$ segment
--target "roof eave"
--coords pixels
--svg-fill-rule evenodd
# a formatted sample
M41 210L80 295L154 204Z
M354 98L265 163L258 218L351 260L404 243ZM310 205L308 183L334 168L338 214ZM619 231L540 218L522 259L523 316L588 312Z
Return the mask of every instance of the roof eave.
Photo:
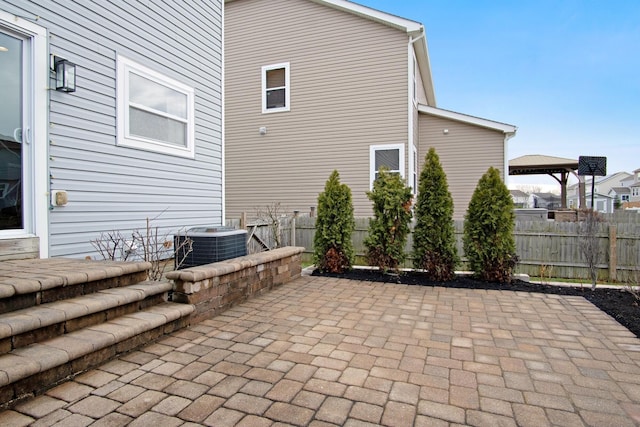
M384 12L346 0L309 0L311 1L329 6L340 10L349 12L360 16L407 32L408 33L421 31L420 30L422 26L419 22L413 21Z
M516 126L464 114L452 111L441 109L434 107L421 104L418 107L418 112L461 122L489 129L503 132L505 135L514 136L517 130Z
M425 30L422 25L420 32L416 34L409 33L409 37L416 38L420 37L414 44L414 49L416 53L416 58L427 100L428 106L436 107L436 99L432 75Z

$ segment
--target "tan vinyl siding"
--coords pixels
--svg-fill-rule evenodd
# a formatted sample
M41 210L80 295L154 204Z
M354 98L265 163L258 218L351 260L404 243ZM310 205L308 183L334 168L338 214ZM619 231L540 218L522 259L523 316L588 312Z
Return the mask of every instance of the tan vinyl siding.
M375 144L407 144L407 37L405 33L354 15L305 0L238 0L225 4L225 82L226 210L228 218L236 218L245 210L250 216L257 208L278 202L288 211L299 210L304 213L317 204L317 198L332 170L337 168L343 182L351 186L356 214L363 217L370 214L370 203L364 193L369 190L369 146ZM261 114L261 67L279 63L290 63L290 112ZM267 135L258 134L261 127L267 127Z
M429 105L426 94L425 88L423 84L422 75L419 68L416 63L415 69L416 75L417 97L417 103L425 105Z
M455 219L462 219L467 209L470 199L481 176L492 166L500 170L504 178L504 133L452 120L424 114L419 115L420 142L419 149L420 165L422 169L425 155L431 146L435 148L447 177L449 188L453 198ZM448 129L448 133L444 134L444 129Z

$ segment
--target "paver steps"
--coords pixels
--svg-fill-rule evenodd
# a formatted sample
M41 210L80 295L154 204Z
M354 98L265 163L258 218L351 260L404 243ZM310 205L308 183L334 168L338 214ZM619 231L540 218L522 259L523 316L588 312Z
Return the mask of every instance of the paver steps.
M56 259L0 262L0 406L8 406L22 399L39 393L67 378L106 361L122 353L141 346L163 335L188 325L194 306L168 301L173 285L166 281L145 281L149 263L125 263Z

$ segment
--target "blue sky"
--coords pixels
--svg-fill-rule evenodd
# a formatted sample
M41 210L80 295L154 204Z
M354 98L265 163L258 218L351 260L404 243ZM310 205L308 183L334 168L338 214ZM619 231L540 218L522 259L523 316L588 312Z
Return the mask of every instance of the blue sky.
M640 169L640 0L355 0L361 4L422 23L426 30L438 107L515 125L519 128L517 134L509 143L509 159L528 154L540 154L577 159L581 155L607 157L607 173ZM509 177L509 183L554 184L553 178L542 176L527 177Z

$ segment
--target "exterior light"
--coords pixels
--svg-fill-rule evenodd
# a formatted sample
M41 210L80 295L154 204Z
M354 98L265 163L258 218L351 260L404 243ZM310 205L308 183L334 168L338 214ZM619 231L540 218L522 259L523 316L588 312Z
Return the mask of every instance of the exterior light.
M76 92L76 65L72 63L65 59L55 58L56 87L56 91L69 92Z

